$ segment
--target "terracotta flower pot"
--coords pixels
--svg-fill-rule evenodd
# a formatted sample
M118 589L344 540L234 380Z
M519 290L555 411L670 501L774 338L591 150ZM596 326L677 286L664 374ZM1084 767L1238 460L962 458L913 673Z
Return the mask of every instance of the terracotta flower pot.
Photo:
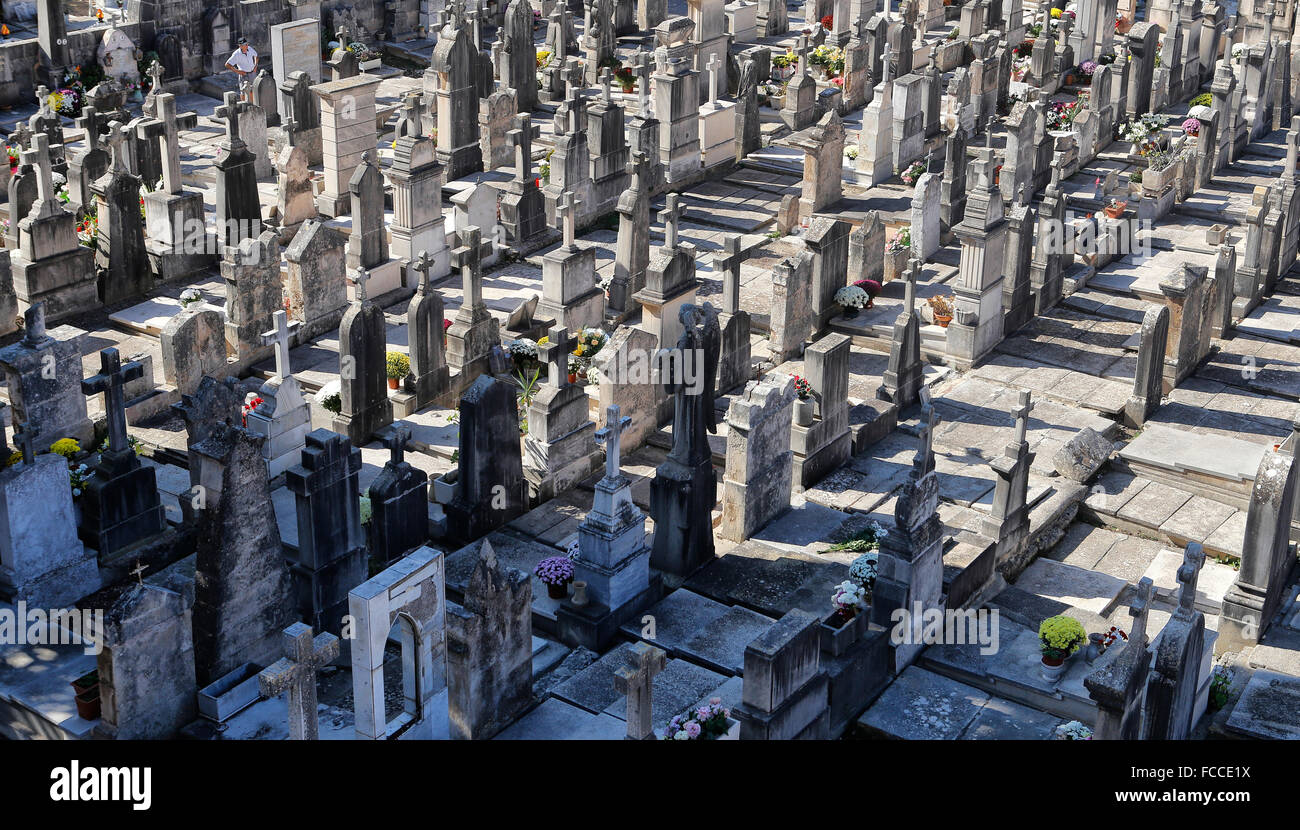
M943 328L947 328L953 319L952 315L942 315L935 312L934 317L935 323Z
M1114 207L1110 206L1105 207L1104 211L1107 217L1114 219L1120 218L1123 214L1127 204L1126 202L1121 202Z
M89 721L100 719L101 715L101 700L98 685L91 690L79 693L75 697L75 704L78 716L83 719Z
M388 378L388 387L393 390L397 390L399 387L399 379L395 378Z

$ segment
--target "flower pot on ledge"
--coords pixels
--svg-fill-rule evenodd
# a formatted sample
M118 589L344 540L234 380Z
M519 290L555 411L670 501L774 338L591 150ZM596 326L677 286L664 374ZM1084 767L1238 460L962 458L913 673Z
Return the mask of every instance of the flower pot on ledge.
M1066 670L1066 658L1049 658L1044 655L1040 661L1040 674L1043 679L1052 682L1057 682Z
M815 413L815 402L812 398L802 399L797 398L794 402L793 418L795 424L804 427L810 426L813 422Z
M547 589L548 597L552 599L562 600L567 598L568 594L568 582L555 584L547 583Z
M895 252L886 250L884 257L884 282L903 278L906 272L908 258L910 254L910 250L907 246Z
M837 657L849 650L866 631L869 614L869 609L860 609L846 620L838 609L822 621L819 629L821 650L832 657Z

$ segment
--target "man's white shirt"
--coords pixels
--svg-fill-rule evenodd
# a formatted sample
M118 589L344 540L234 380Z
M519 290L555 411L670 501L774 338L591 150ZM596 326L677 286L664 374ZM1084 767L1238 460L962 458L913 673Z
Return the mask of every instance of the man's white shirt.
M251 45L246 52L237 48L227 62L230 65L242 71L247 72L251 71L256 67L257 53Z

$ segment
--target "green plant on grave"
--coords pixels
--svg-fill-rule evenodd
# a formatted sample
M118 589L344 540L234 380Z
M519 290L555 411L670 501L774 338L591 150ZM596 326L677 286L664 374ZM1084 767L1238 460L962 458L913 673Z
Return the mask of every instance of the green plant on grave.
M334 393L327 396L321 400L320 404L323 409L334 414L339 414L341 411L341 393Z
M1233 685L1234 675L1231 669L1224 665L1216 665L1213 670L1209 694L1209 706L1214 709L1221 709L1228 703Z
M1130 176L1130 181L1135 184L1140 184L1142 181L1142 171L1136 171Z
M526 435L528 431L528 425L527 410L537 392L541 368L532 368L531 374L526 376L522 370L515 372L514 379L521 389L520 400L520 433Z
M373 515L373 510L368 488L359 496L359 511L361 524L365 525L370 523Z
M1190 102L1190 106L1200 106L1213 107L1213 97L1212 93L1203 93L1194 97Z
M771 239L778 239L782 237L783 233L779 230L774 230L767 233L766 236Z
M399 380L406 377L410 371L410 357L403 353L391 351L386 353L386 372L389 379Z
M1042 654L1047 659L1064 659L1072 655L1087 638L1087 634L1079 621L1071 617L1060 615L1043 619L1038 632Z
M132 452L138 455L140 450L141 442L135 436L128 434L127 437L128 446ZM99 446L98 451L102 453L109 449L109 439L106 437Z

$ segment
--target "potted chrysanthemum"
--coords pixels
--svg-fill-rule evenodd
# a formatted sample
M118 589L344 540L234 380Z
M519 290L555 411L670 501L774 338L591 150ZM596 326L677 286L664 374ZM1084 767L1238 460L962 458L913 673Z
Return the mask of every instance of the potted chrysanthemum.
M1051 681L1058 679L1065 671L1065 660L1073 654L1088 637L1081 623L1072 617L1058 615L1045 619L1040 623L1039 632L1041 651L1041 673L1044 679Z
M869 304L870 299L865 290L855 285L847 285L837 290L833 300L843 308L843 316L847 318L853 318L857 316L861 309Z
M662 740L690 741L695 740L738 740L739 728L739 721L731 718L730 710L722 705L721 698L713 697L707 702L690 711L674 716L660 734Z
M535 568L534 573L547 587L548 596L553 599L561 600L567 597L569 584L574 578L574 569L572 561L566 556L554 556L542 559Z

